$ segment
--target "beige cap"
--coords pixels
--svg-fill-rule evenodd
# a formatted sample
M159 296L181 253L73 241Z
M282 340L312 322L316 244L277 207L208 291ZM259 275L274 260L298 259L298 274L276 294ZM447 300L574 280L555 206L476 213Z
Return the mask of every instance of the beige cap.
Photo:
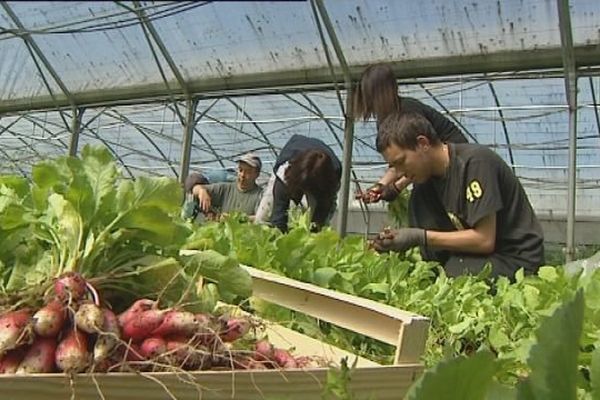
M237 162L243 162L255 168L260 172L262 165L262 163L259 157L255 154L250 152L245 154L238 159L237 158Z

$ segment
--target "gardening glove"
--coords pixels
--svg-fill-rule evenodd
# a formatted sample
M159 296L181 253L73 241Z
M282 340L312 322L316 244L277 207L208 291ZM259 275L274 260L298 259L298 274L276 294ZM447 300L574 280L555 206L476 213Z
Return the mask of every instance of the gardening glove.
M402 228L397 230L386 229L382 232L379 233L372 243L372 247L379 252L388 252L390 251L403 252L415 246L422 246L426 247L427 243L426 236L426 230L419 228Z
M394 182L390 183L390 184L383 186L381 190L380 199L385 201L390 202L396 199L400 193Z

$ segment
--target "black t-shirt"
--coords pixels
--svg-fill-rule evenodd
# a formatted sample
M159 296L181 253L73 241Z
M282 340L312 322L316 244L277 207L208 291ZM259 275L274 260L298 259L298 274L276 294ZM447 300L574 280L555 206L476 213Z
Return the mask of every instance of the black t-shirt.
M431 124L442 142L453 143L467 143L467 140L458 127L446 117L435 109L423 103L416 99L409 97L400 97L400 113L416 113L426 118Z
M484 217L496 212L496 244L494 254L516 268L522 267L529 271L533 271L544 264L543 233L532 207L520 182L506 163L495 153L486 147L475 144L455 144L449 143L450 164L446 174L443 178L433 178L431 181L450 219L457 230L472 228Z

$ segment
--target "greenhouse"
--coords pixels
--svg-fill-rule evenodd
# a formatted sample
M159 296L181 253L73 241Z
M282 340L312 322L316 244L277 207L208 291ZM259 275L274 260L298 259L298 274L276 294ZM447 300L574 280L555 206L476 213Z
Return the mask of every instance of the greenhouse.
M6 311L16 289L39 302L23 298L19 304L40 308L40 288L63 272L78 271L101 292L115 289L117 272L104 283L95 262L115 262L124 278L137 277L126 290L156 300L149 284L157 270L167 288L176 280L183 301L189 290L181 288L199 275L215 284L212 298L206 290L196 293L205 307L209 299L229 303L250 297L248 290L223 288L225 276L253 280L254 295L296 311L264 310L261 316L360 356L354 388L362 395L350 395L341 368L336 382L321 383L322 398L369 398L363 370L389 363L415 369L372 373L381 389L374 398L397 398L388 382L405 380L404 391L426 370L408 395L412 399L439 398L430 387L450 384L453 367L479 371L481 394L457 391L451 398L516 398L518 379L540 398L596 398L600 361L598 325L600 274L594 274L594 257L581 277L560 266L543 266L538 275L501 278L490 292L487 277L451 278L440 275L415 252L381 255L357 249L397 220L384 202L365 204L354 195L376 184L389 166L376 147L377 121L356 121L351 97L368 65L384 63L393 69L401 97L412 97L438 111L461 131L469 142L482 145L499 155L522 184L543 232L547 263L553 265L591 257L600 247L600 1L596 0L310 0L302 1L82 1L78 2L0 1L0 175L0 311ZM324 141L341 161L342 171L336 211L329 228L315 234L299 215L287 234L231 218L195 226L179 218L185 178L194 171L235 181L238 158L252 151L263 161L257 182L265 187L282 150L295 133ZM582 325L556 335L573 350L548 345L543 351L559 354L552 362L574 367L555 388L549 371L535 368L544 363L535 346L548 339L537 331L543 323L546 330ZM98 376L100 391L80 380L75 386L75 398L126 398L152 381L126 378L131 386ZM291 372L287 393L265 390L277 386L268 376L239 389L241 398L280 398L306 385L305 375ZM47 398L26 390L36 381L25 376L0 387L1 398ZM151 388L166 388L156 398L190 398L195 391L169 377ZM350 317L362 307L392 333L379 333ZM50 375L40 380L55 398L62 396ZM438 375L429 370L448 355L457 356ZM0 334L0 371L6 373L1 360L16 346L3 348ZM171 269L177 266L191 274L179 282ZM50 275L40 272L41 264L57 266ZM182 251L201 251L185 259L175 254ZM127 207L113 215L103 207ZM363 298L387 308L375 311ZM303 303L302 296L316 299L312 306ZM157 186L155 199L149 192L155 181ZM370 273L356 272L368 264ZM226 391L232 383L224 377Z

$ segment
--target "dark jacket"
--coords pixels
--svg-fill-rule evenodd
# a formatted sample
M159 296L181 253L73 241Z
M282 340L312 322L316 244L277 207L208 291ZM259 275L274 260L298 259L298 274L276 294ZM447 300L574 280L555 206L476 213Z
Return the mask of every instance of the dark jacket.
M273 170L275 174L279 167L306 150L321 150L330 156L333 163L335 172L338 177L337 187L338 191L341 178L342 166L340 161L330 147L321 140L300 135L294 135L288 141L280 153L274 165ZM270 223L283 231L287 231L289 203L292 200L297 203L302 199L291 199L289 193L284 182L277 178L273 188L273 208L271 216ZM325 224L335 208L335 197L327 202L317 200L315 204L310 204L312 213L312 222L319 227Z

